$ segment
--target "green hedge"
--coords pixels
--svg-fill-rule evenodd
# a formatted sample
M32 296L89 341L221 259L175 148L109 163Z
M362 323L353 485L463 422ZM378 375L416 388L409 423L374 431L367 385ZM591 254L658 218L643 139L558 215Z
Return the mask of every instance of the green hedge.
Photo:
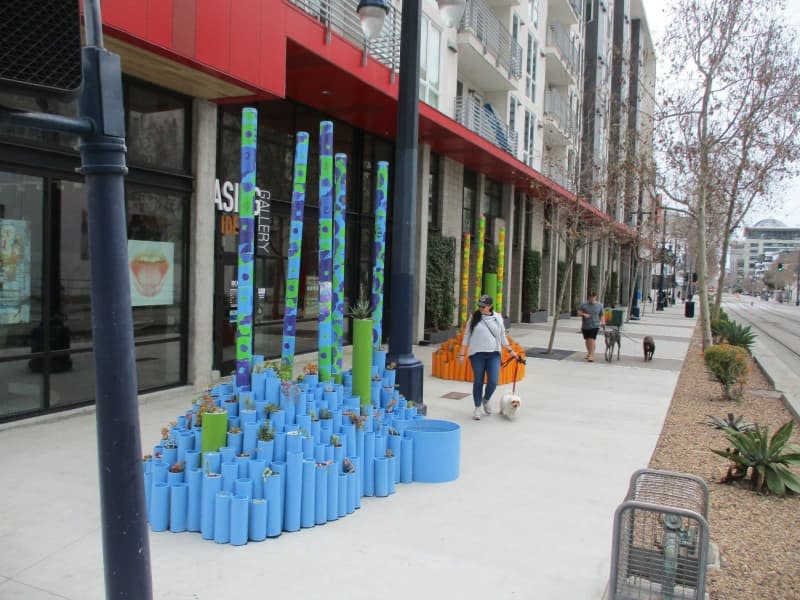
M456 239L451 237L443 237L437 233L431 233L428 238L427 255L426 287L425 310L426 328L431 328L437 331L452 326L456 303L454 295L455 261Z
M571 309L577 309L582 303L583 292L581 288L583 273L583 265L576 263L573 266L571 288L572 297L571 304Z
M527 313L534 312L539 308L539 294L541 278L541 252L527 248L524 250L523 263L522 302L523 316Z

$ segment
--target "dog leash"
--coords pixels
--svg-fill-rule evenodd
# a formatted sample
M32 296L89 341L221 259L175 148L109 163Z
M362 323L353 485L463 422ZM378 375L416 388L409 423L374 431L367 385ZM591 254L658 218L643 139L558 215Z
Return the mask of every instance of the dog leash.
M516 357L510 356L505 362L501 364L501 368L507 366L512 360L516 360L515 368L512 383L512 394L515 394L515 389L517 380L518 368L520 363L526 364L526 360L518 356Z

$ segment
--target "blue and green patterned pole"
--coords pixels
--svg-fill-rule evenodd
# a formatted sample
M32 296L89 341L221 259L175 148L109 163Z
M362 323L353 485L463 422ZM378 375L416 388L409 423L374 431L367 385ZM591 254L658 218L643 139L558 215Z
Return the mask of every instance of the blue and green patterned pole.
M338 382L343 370L344 310L345 253L346 233L346 193L347 157L344 153L336 153L334 163L335 185L334 226L333 278L333 306L332 325L333 329L332 360L332 371Z
M382 340L383 293L384 289L385 257L385 245L388 195L388 162L379 160L378 165L375 205L374 259L371 303L373 308L372 316L373 322L373 345L374 349L380 349Z
M320 125L320 150L319 199L320 204L319 233L319 344L318 352L319 378L321 382L330 381L332 372L331 368L332 324L331 312L332 304L332 277L333 263L332 258L333 204L333 124L329 121L322 121Z
M249 391L252 364L253 328L253 317L252 313L253 303L254 219L254 202L256 171L257 125L257 110L253 108L243 108L242 113L241 146L241 179L239 191L239 230L237 308L236 365L235 382L237 390Z
M281 358L281 365L288 373L292 373L294 361L300 271L305 197L307 176L307 167L309 144L309 132L297 132L294 168L294 174L288 254L288 265L286 285L286 291Z

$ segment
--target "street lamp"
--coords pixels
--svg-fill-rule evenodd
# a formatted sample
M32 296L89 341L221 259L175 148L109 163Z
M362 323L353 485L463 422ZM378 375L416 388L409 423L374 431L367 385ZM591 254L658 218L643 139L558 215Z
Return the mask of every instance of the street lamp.
M393 202L392 243L390 288L392 292L392 313L389 325L389 359L397 365L396 379L401 393L416 405L422 407L423 364L413 355L411 338L414 306L414 254L416 250L416 233L419 94L421 0L405 0L402 10L396 150L396 164ZM370 40L379 34L389 9L388 0L360 0L357 10L365 36ZM440 12L449 27L459 22L466 7L466 0L438 0Z

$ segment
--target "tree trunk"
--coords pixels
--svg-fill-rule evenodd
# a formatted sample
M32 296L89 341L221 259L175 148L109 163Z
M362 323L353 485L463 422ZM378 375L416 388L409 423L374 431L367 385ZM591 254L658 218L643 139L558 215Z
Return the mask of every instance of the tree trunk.
M566 258L567 266L558 296L555 315L554 316L547 348L545 353L549 355L552 351L558 320L560 312L566 292L571 282L571 276L575 258L575 242L570 240L567 245L567 249Z

